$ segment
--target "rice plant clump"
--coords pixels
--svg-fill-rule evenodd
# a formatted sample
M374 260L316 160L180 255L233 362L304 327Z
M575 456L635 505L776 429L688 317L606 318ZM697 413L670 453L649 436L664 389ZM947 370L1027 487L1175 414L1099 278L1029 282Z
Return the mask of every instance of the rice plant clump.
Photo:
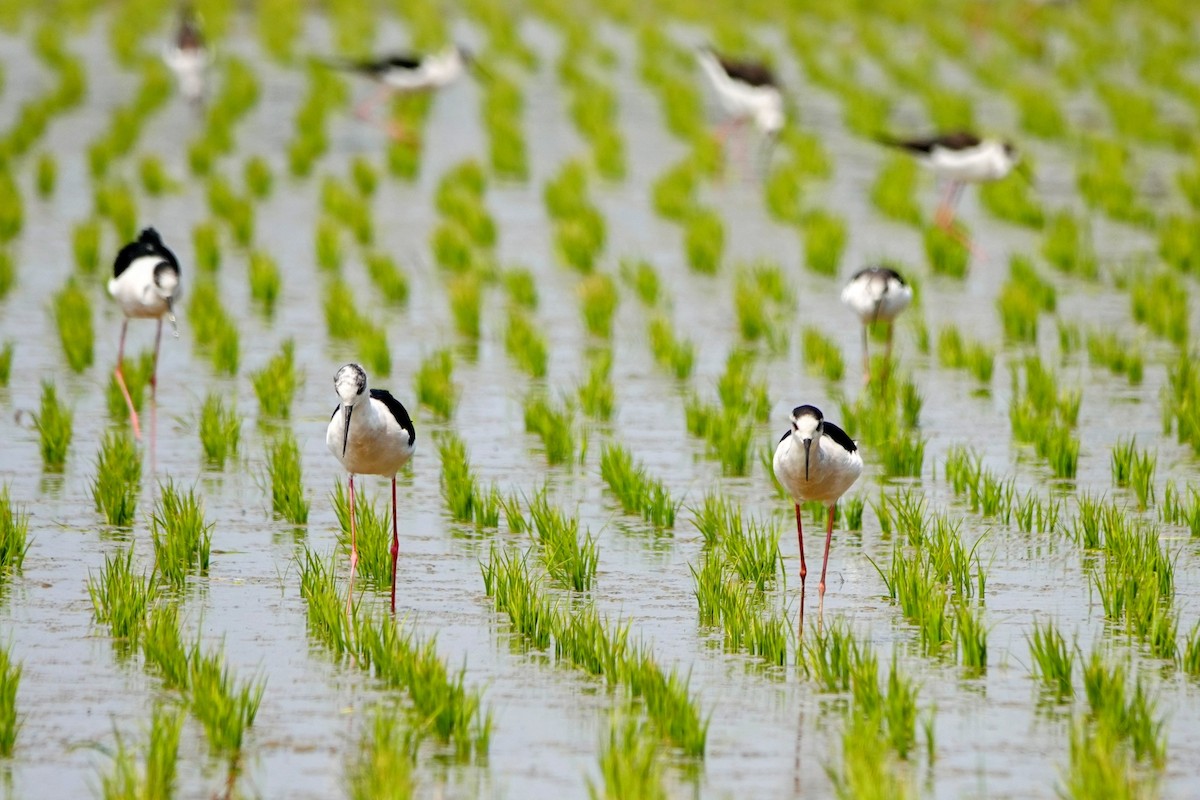
M69 366L75 373L80 373L93 363L94 355L94 335L91 304L86 293L74 279L69 279L65 287L54 296L53 307L61 344Z
M0 645L0 758L8 758L12 757L20 727L20 721L17 709L17 698L22 672L22 664L14 662L8 648Z
M237 455L241 431L242 421L235 408L226 408L222 394L212 392L207 395L201 410L199 422L199 434L206 463L213 469L223 470L227 460Z
M296 369L294 340L288 339L283 344L279 353L271 358L261 370L251 374L251 381L259 401L260 411L263 416L284 419L289 418L291 405L302 376Z
M182 491L176 488L172 481L160 487L161 493L151 517L151 532L158 574L171 586L181 588L189 574L207 576L210 556L213 524L205 522L202 502L194 490Z
M275 515L297 525L301 525L307 522L310 504L304 495L299 448L293 435L288 429L267 446L267 467L271 486L272 510Z
M43 469L47 472L62 472L72 437L73 412L58 400L57 394L54 384L43 380L40 409L34 420L39 433L40 449L43 460Z
M10 576L15 572L20 572L29 544L28 537L29 516L27 511L12 502L9 486L5 486L0 492L0 590L4 586Z
M106 434L96 461L97 474L92 484L92 494L96 510L103 514L108 524L121 527L132 525L135 515L141 475L141 454L129 432L109 430Z

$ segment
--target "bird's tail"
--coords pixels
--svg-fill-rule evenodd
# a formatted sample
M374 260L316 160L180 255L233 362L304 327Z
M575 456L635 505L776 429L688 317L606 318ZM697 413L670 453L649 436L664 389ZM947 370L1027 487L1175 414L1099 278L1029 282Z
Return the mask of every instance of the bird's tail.
M367 68L367 63L363 61L349 58L309 55L307 59L309 64L335 70L355 72L364 72Z

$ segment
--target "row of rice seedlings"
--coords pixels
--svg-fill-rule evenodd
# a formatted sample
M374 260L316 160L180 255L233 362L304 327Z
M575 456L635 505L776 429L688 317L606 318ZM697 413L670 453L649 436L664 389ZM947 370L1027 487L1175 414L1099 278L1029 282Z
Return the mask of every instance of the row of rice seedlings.
M1163 261L1181 272L1195 274L1200 273L1200 236L1197 232L1194 216L1170 215L1161 220L1158 227L1158 252Z
M1016 501L1015 478L1005 479L983 466L981 456L957 445L948 451L944 469L946 478L957 496L967 495L971 511L1009 523Z
M1165 270L1152 274L1144 274L1132 280L1129 287L1133 316L1136 321L1147 326L1153 333L1179 345L1186 345L1189 338L1189 299L1187 287L1177 274Z
M133 548L131 547L117 553L106 555L104 565L98 577L93 577L89 571L87 586L95 621L108 626L118 655L127 656L137 648L151 610L155 605L160 592L160 584L156 574L135 574L133 560Z
M1134 680L1131 693L1125 664L1107 664L1102 653L1097 648L1084 666L1084 685L1089 707L1088 715L1074 722L1070 736L1070 762L1064 778L1063 794L1074 797L1098 796L1118 787L1132 797L1150 792L1165 763L1166 747L1163 718L1157 715L1157 708L1140 676Z
M1173 481L1168 481L1164 489L1163 500L1159 507L1159 518L1163 523L1175 525L1182 525L1188 528L1192 536L1200 536L1200 490L1193 486L1186 486L1186 496L1184 491L1179 489Z
M351 188L331 175L327 175L322 179L320 193L320 209L326 224L323 231L319 228L316 241L318 264L324 269L335 270L339 264L338 239L335 226L340 224L360 246L369 246L374 240L374 229L371 215L370 194L359 189ZM368 187L373 186L373 178L365 178L364 182Z
M76 224L72 229L72 250L77 270L83 273L92 274L96 272L100 262L100 252L102 228L99 220L93 218Z
M222 260L220 241L220 232L215 220L205 220L194 224L192 231L192 240L196 266L199 272L211 275L217 272Z
M500 552L493 547L489 561L481 566L486 594L494 600L497 610L507 615L514 631L528 644L538 649L553 648L554 658L603 679L610 685L623 687L630 697L644 701L647 714L661 735L690 758L703 758L706 746L708 723L688 689L688 680L674 671L666 672L659 666L648 646L630 643L628 624L620 624L612 631L591 605L565 608L554 605L529 570L528 557Z
M990 384L994 368L995 354L994 350L981 342L965 339L956 326L950 325L941 329L937 338L937 352L939 364L943 367L966 370L981 384Z
M233 375L237 373L240 356L240 340L235 321L224 308L221 302L217 285L211 280L200 280L192 287L188 313L194 335L194 340L198 347L207 349L214 368L220 374Z
M673 528L676 515L681 503L671 499L669 492L660 479L649 476L644 465L635 461L632 453L619 444L606 443L602 449L600 465L602 477L616 496L626 513L640 514L645 520L660 530Z
M1078 466L1079 439L1074 430L1077 423L1081 398L1081 390L1066 388L1060 389L1057 376L1035 356L1028 356L1022 362L1011 364L1013 398L1009 413L1014 438L1019 441L1033 444L1039 457L1046 459L1056 477L1074 478ZM1022 389L1020 380L1022 371L1026 380Z
M1126 376L1131 385L1140 385L1144 376L1145 358L1140 344L1120 338L1114 331L1089 330L1085 336L1089 362L1105 367L1115 374Z
M604 339L611 339L613 322L619 299L619 295L616 284L612 277L604 274L593 274L584 278L578 285L578 290L583 318L588 331L591 335Z
M684 246L689 266L695 272L706 275L714 275L719 271L725 248L725 232L723 220L715 210L696 204L684 218Z
M1169 435L1174 428L1178 442L1190 445L1194 453L1200 454L1200 368L1192 357L1182 349L1174 365L1169 366L1167 383L1162 392L1162 415L1164 435Z
M781 351L787 344L787 325L782 323L795 304L795 294L778 263L763 262L755 265L740 267L735 275L734 305L740 331L743 339L749 342L765 340L772 351Z
M833 383L839 382L845 374L845 363L840 349L834 340L827 336L816 326L806 326L803 331L803 349L805 365L814 373Z
M255 249L249 253L247 270L251 299L261 306L263 312L268 318L273 316L275 307L282 289L282 277L276 260L267 252Z
M63 471L73 432L73 411L58 399L56 386L51 381L43 381L39 411L33 419L39 434L39 448L42 456L44 472L59 473Z
M1001 288L997 301L1006 340L1018 342L1036 342L1038 321L1041 312L1054 313L1057 303L1057 294L1054 286L1039 275L1031 260L1022 256L1014 256L1009 263L1009 278Z
M0 758L12 758L20 726L20 718L18 714L17 697L23 669L21 664L13 661L9 648L0 645Z
M414 388L419 404L430 411L437 420L449 420L453 415L458 393L453 380L454 357L451 350L444 348L434 351L422 360L414 376Z
M160 495L151 516L151 532L155 555L155 568L164 581L177 589L182 588L189 574L207 576L210 558L213 523L205 523L203 504L194 489L185 491L175 488L173 480L160 487Z
M346 769L347 796L353 800L371 800L384 797L404 798L416 796L415 770L420 740L417 731L405 725L394 704L376 706L362 732Z
M247 194L257 200L263 200L269 197L273 190L275 178L270 165L262 155L252 155L245 159L242 170L242 177L244 189Z
M14 159L27 153L38 141L56 115L67 111L81 103L87 94L87 75L83 61L67 51L63 43L63 26L46 22L38 27L34 34L35 48L39 56L58 78L57 84L37 97L23 102L15 112L15 120L0 143L0 148ZM6 215L4 223L0 223L0 240L10 239L17 234L8 227ZM13 206L6 206L5 211L11 210Z
M283 342L279 353L272 357L261 370L251 373L250 378L259 402L260 416L288 419L293 399L302 377L297 370L295 362L295 341L289 338Z
M478 528L493 528L498 527L501 501L498 491L494 485L488 490L483 489L471 469L465 443L454 431L438 432L435 439L439 460L441 464L441 492L453 520L466 523L474 522Z
M544 378L547 372L549 357L549 345L545 337L530 318L516 309L510 309L504 338L506 350L521 370L534 378Z
M294 436L290 429L284 428L272 441L267 444L265 453L269 478L271 486L272 510L274 515L296 525L306 524L309 512L309 503L304 494L300 452Z
M683 224L696 206L695 197L700 176L700 170L693 158L687 158L668 168L651 183L651 197L656 213L668 220Z
M242 421L235 408L225 408L223 395L211 391L206 397L201 409L198 430L206 464L212 469L223 470L226 462L230 457L236 457L240 440Z
M29 515L27 511L13 502L10 496L10 488L6 486L0 489L0 592L4 588L13 574L20 572L30 543L28 539Z
M621 800L626 797L641 800L666 800L669 795L664 783L660 738L651 725L639 720L627 709L611 714L607 735L601 739L599 760L600 784L587 780L589 795L593 800Z
M311 172L315 163L328 149L327 118L343 106L348 96L348 89L345 81L331 70L317 63L311 63L307 68L308 85L307 92L296 113L294 124L294 137L287 145L289 171L295 177L307 177Z
M961 279L967 275L971 254L969 245L970 233L961 221L955 221L950 229L937 225L926 225L923 230L923 243L930 268L933 273Z
M154 154L145 154L140 157L138 164L138 176L141 187L146 194L152 197L158 197L170 193L178 192L182 184L174 179L160 158Z
M120 241L127 241L135 238L141 217L136 201L133 189L124 181L117 179L110 179L105 182L96 185L93 190L93 216L111 223Z
M917 201L918 166L917 161L906 154L891 154L884 163L871 188L870 198L876 209L888 219L918 227L923 224L923 213Z
M44 200L49 199L54 193L58 180L58 166L53 154L49 152L41 152L35 164L34 173L35 177L34 181L35 189L39 197Z
M374 373L387 376L391 370L391 353L384 327L360 312L349 285L340 277L332 277L326 285L324 307L327 331L330 337L336 340L353 340L361 362Z
M157 703L153 708L147 742L143 753L128 745L120 732L116 732L116 745L109 770L100 777L101 795L106 798L167 798L175 795L179 746L185 716L176 708Z
M578 63L588 50L596 48L592 32L582 20L576 19L565 29L566 37L557 72L568 90L568 112L577 129L591 146L593 164L600 175L609 180L621 180L626 170L625 145L615 121L618 110L618 102L615 90Z
M806 213L802 219L801 226L804 243L805 261L807 268L819 274L832 276L838 273L848 236L846 224L842 218L829 212L817 209Z
M744 408L720 406L707 403L697 395L691 394L685 401L686 422L689 433L705 441L707 454L721 462L723 472L728 475L748 475L752 460L752 447L754 435L754 421Z
M574 414L573 409L569 403L555 404L541 392L534 392L527 396L524 402L524 419L526 432L535 433L540 437L547 460L551 465L571 463L576 453L576 441L573 422Z
M447 294L453 321L459 334L473 342L477 342L481 333L480 319L482 300L482 280L477 272L470 272L452 277L447 287Z
M598 560L598 548L595 540L586 528L581 536L579 531L580 523L578 517L569 517L558 508L549 503L546 486L535 492L529 503L530 530L539 547L539 554L549 576L562 587L577 592L591 591L594 587Z
M1099 271L1098 261L1091 242L1091 233L1084 220L1083 224L1069 211L1061 211L1052 216L1045 227L1041 251L1043 255L1052 266L1064 273L1092 280L1098 277Z
M142 352L135 358L125 358L121 366L126 388L135 409L140 412L144 406L145 393L154 369L154 353L148 350ZM110 420L121 425L129 425L130 418L126 402L114 370L109 376L105 394L107 410Z
M1192 142L1192 132L1180 125L1163 121L1153 94L1140 89L1136 90L1110 80L1100 79L1095 85L1096 94L1108 109L1117 135L1123 139L1133 139L1143 143L1170 147L1187 152Z
M216 221L225 221L235 242L241 247L248 247L254 238L255 222L255 207L256 199L249 192L244 196L238 194L229 180L217 172L209 176L206 189L208 203L213 219L210 225L214 243L217 235Z
M926 440L919 432L919 420L923 400L915 385L906 376L898 375L887 381L870 382L863 393L852 403L844 399L839 402L841 422L847 433L871 453L872 458L888 476L919 476L923 465Z
M1147 227L1153 226L1156 221L1155 213L1138 198L1138 190L1128 174L1130 158L1129 151L1121 142L1092 136L1076 166L1077 187L1086 204L1115 220Z
M1044 699L1056 703L1068 702L1074 695L1073 674L1076 649L1068 646L1066 641L1053 622L1039 623L1035 620L1032 633L1027 637L1030 646L1031 670L1035 679L1039 685L1039 692Z
M4 387L8 386L12 367L15 345L12 341L6 341L0 347L0 387Z
M142 79L134 96L128 105L112 108L110 126L88 145L87 154L92 177L98 179L104 177L112 160L125 156L134 150L151 114L166 103L171 93L171 76L164 64L156 59L145 59L142 63L141 75Z
M1011 178L1007 180L986 182L980 186L980 202L984 209L997 218L1018 225L1040 230L1046 222L1046 213L1042 205L1034 195L1031 180ZM1020 166L1021 178L1025 178L1032 169L1028 156L1025 156Z
M606 348L591 352L588 357L588 370L586 378L578 385L577 396L581 410L588 416L601 421L608 421L613 415L615 404L615 390L611 380L612 362L613 358L611 349Z
M1132 489L1137 500L1139 510L1144 510L1155 501L1154 476L1157 459L1156 454L1146 451L1139 451L1136 446L1136 436L1126 441L1119 440L1114 446L1111 455L1111 463L1114 486Z
M694 79L695 69L695 56L689 49L672 40L666 31L656 25L641 25L638 32L639 75L658 98L667 129L675 136L685 141L695 143L702 137L706 137L703 96Z
M373 251L366 254L364 259L368 275L385 302L398 306L402 306L407 303L409 295L409 280L407 274L395 261L390 254L379 251Z
M92 308L87 294L74 278L69 278L66 284L54 297L53 304L55 321L68 366L76 373L80 373L93 364L94 354L94 336Z
M587 172L583 164L578 161L570 161L565 163L556 175L545 183L543 190L543 198L547 211L555 226L555 240L557 252L564 263L582 272L590 272L594 269L596 261L606 242L606 224L603 216L587 195Z
M516 307L530 311L535 310L538 306L539 298L538 294L537 283L531 271L523 267L509 267L502 272L501 279L509 301Z
M321 557L305 546L303 558L299 559L300 593L305 602L307 629L309 636L314 638L339 661L354 652L354 636L351 618L346 613L346 603L337 590L337 574L340 561L332 554L326 558Z
M662 315L655 315L648 324L648 338L652 354L656 362L679 380L686 380L691 374L695 359L695 346L691 341L677 336L669 319Z
M96 466L97 474L92 483L92 492L95 509L103 514L108 524L120 527L131 526L135 516L142 469L141 456L136 443L127 431L110 430L106 433L97 457Z
M522 129L521 117L524 105L524 101L519 84L503 73L495 73L482 85L481 116L489 137L489 161L492 169L498 177L511 180L524 181L528 179L529 169L528 147Z

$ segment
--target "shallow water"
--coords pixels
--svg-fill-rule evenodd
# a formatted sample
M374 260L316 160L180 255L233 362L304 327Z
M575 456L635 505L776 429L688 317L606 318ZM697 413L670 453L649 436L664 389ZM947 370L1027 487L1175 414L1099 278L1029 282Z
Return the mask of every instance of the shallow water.
M5 790L15 797L95 794L117 731L136 741L162 688L135 663L121 663L104 629L94 623L85 581L130 539L144 568L153 563L147 520L158 479L197 485L215 529L210 577L191 589L183 606L187 631L200 631L242 679L264 676L267 690L250 736L240 793L268 797L326 797L343 794L344 770L366 713L384 694L357 669L335 663L308 639L295 559L301 544L328 554L337 540L330 491L345 477L324 446L333 372L357 353L314 328L322 283L312 246L320 174L344 175L353 155L366 155L385 173L382 134L342 113L329 123L330 150L307 181L289 178L284 154L305 78L266 60L249 34L236 34L226 47L254 64L263 91L260 104L237 128L237 155L217 167L239 184L243 159L259 153L276 171L276 191L257 208L257 245L277 258L286 280L274 320L265 320L250 304L244 255L226 246L219 277L223 302L241 332L242 360L237 379L219 378L193 349L185 302L178 339L164 339L157 410L156 474L146 474L133 533L108 531L91 504L94 458L109 422L102 394L115 359L120 318L97 276L91 289L97 332L95 365L79 377L66 370L48 301L73 271L69 229L91 212L86 147L137 84L111 62L104 25L97 20L69 45L89 66L88 102L54 122L40 146L58 158L59 183L52 200L35 200L31 157L17 168L26 204L26 229L14 247L19 284L0 306L0 340L17 342L12 381L0 394L9 428L0 455L0 478L31 511L32 547L0 605L0 623L24 671L18 703L24 719ZM396 256L410 275L412 295L405 311L388 309L375 297L358 258L349 257L341 270L372 318L386 321L394 369L373 383L391 388L416 415L419 452L401 486L398 610L484 693L495 720L489 759L481 766L420 765L422 796L573 797L584 795L614 701L600 683L515 646L484 592L478 566L493 538L450 523L441 498L432 432L445 426L462 434L481 482L529 494L545 481L600 542L596 601L602 612L627 621L663 663L691 673L691 686L711 720L707 755L694 786L676 776L679 796L824 796L833 791L824 767L840 755L840 717L809 683L725 653L698 624L689 564L699 564L701 540L682 511L674 536L660 537L621 511L599 478L600 443L619 439L687 505L714 487L741 501L747 514L775 519L789 575L798 567L790 514L757 462L748 478L725 478L684 426L684 387L657 369L642 335L650 315L623 286L613 344L618 410L610 425L591 426L586 464L550 470L521 418L529 383L503 351L504 299L493 289L484 304L483 333L475 359L465 359L428 244L437 179L460 160L486 154L475 84L463 80L440 95L427 122L421 177L408 184L385 178L373 204L377 247ZM890 603L872 563L891 550L869 505L862 534L835 535L825 615L846 616L886 660L892 649L921 685L919 704L935 716L936 762L918 770L924 795L1051 797L1066 766L1070 719L1037 713L1026 638L1034 620L1052 619L1086 651L1108 633L1074 545L1062 535L1025 535L970 514L940 477L946 450L966 443L995 471L1015 476L1019 491L1048 484L1048 469L1010 436L1008 368L1023 352L1003 346L994 302L1011 253L1036 253L1038 237L988 217L968 190L960 210L988 259L975 262L965 282L922 275L923 303L901 319L897 353L925 397L920 433L929 440L919 488L933 509L948 509L988 564L989 670L969 680L956 667L918 656L914 633ZM767 258L783 263L799 295L790 350L765 362L773 414L758 432L762 447L773 442L800 401L836 410L836 390L804 370L799 327L815 324L836 340L847 359L846 393L856 394L860 330L837 299L842 281L803 271L799 236L768 218L756 177L738 169L700 193L727 225L726 265L715 279L688 272L679 228L654 216L648 184L685 150L662 126L656 100L637 79L633 39L605 27L620 62L613 72L630 167L624 183L591 182L590 193L608 220L609 243L600 269L615 273L620 257L646 257L659 269L677 330L699 348L691 386L708 396L739 338L732 303L732 263ZM574 294L579 275L556 263L540 185L584 146L566 115L553 67L560 43L549 27L529 22L522 30L543 61L524 85L532 181L489 187L488 203L499 229L498 262L526 266L538 276L538 323L552 346L547 387L572 392L589 346ZM1084 386L1078 490L1112 491L1108 454L1118 438L1133 435L1158 452L1157 486L1200 478L1195 457L1161 434L1158 402L1172 348L1141 334L1148 353L1145 381L1137 387L1046 346L1066 384ZM926 269L919 232L880 219L867 194L885 153L844 130L836 102L804 82L780 54L805 127L821 136L835 163L833 180L807 187L806 204L843 214L851 231L842 276L881 256ZM306 378L292 408L312 516L301 531L271 518L256 401L248 379L291 337ZM182 101L174 99L144 130L138 151L158 154L186 191L157 199L138 194L142 221L156 225L183 260L185 290L192 275L191 226L207 216L203 184L187 178L186 145L199 123ZM1163 795L1187 796L1200 773L1200 708L1195 687L1132 650L1158 693L1169 745ZM917 351L910 323L922 314L931 334L951 323L1000 349L990 391ZM194 428L207 392L227 393L245 419L240 459L223 473L205 472ZM64 476L44 476L31 417L44 378L53 378L75 412L75 435ZM459 348L454 372L461 398L452 424L439 427L413 406L411 378L423 356L444 345ZM1129 299L1109 283L1085 284L1056 276L1060 320L1130 329ZM45 85L48 76L17 35L2 35L5 115ZM180 796L206 796L222 790L223 769L207 761L200 725L188 719L181 754ZM1177 559L1177 607L1183 632L1196 621L1198 553L1185 532L1167 527ZM1075 205L1072 171L1054 163L1071 154L1046 144L1036 150L1046 206ZM1124 226L1096 224L1097 249L1107 269L1154 248L1147 237ZM865 441L866 473L854 491L875 500L882 481ZM130 325L130 352L152 345L150 322ZM125 158L112 169L133 179L137 158ZM1054 340L1053 319L1043 316L1041 342ZM362 481L382 503L386 482ZM936 201L933 182L922 179L926 207ZM308 35L314 50L326 40L316 23ZM119 245L106 228L103 262ZM810 564L819 558L815 525L809 538ZM1169 186L1171 158L1155 164Z

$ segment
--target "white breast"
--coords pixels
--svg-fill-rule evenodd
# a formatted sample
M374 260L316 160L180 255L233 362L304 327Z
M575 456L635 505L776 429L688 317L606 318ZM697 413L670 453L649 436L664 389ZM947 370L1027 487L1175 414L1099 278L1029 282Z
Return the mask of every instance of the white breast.
M367 402L359 402L352 413L349 439L343 455L343 436L345 429L344 408L339 406L327 428L326 445L350 473L393 476L410 460L415 448L410 442L410 434L395 420L380 401L372 399Z
M107 287L109 293L121 306L126 316L136 318L159 318L169 310L166 300L156 288L154 280L154 269L164 260L156 256L143 256L134 260L119 276L109 280Z
M775 451L773 466L777 479L797 503L815 500L828 504L835 502L861 475L863 464L861 457L857 452L847 452L823 435L811 448L807 481L805 477L805 455L803 443L795 436L791 435L782 440Z

